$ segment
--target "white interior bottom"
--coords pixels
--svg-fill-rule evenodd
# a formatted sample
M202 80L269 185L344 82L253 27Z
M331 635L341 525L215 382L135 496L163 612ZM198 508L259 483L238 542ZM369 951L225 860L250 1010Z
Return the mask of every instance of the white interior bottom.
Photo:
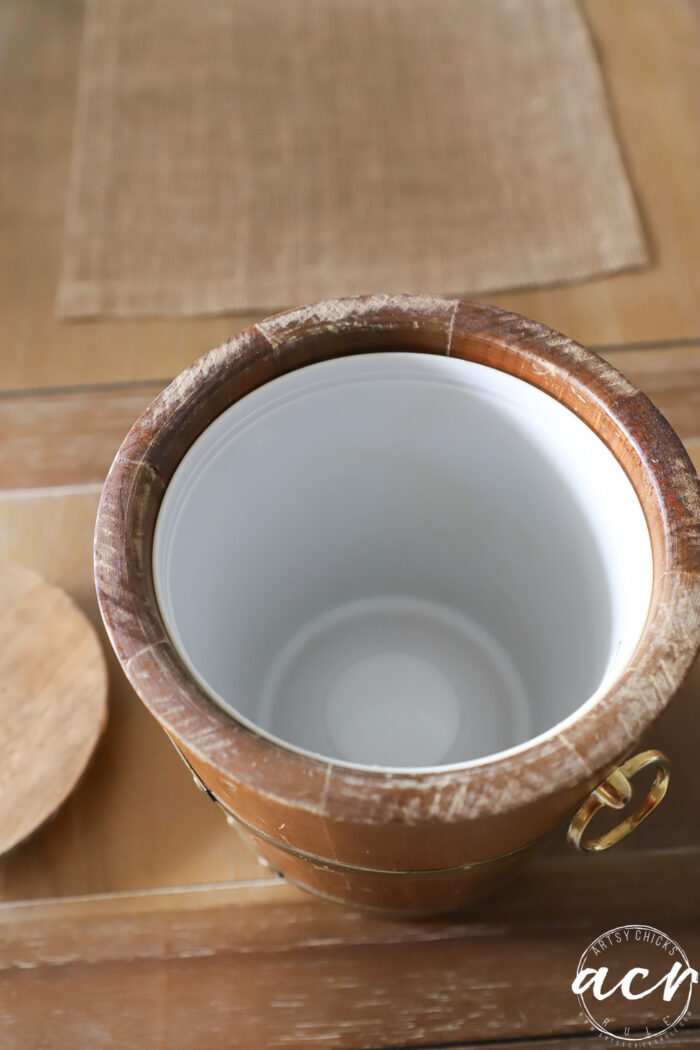
M404 767L455 762L500 749L504 737L515 742L533 734L526 691L505 649L473 620L446 605L409 597L373 597L337 606L295 633L273 662L262 686L258 722L276 736L299 747L354 762Z
M377 353L325 361L272 381L235 404L211 425L186 454L166 491L155 532L153 568L157 597L167 628L192 674L218 703L267 734L297 749L353 765L402 769L426 769L480 760L519 746L559 725L606 690L627 663L644 625L651 593L652 559L648 532L637 496L618 462L591 430L557 401L514 376L471 362L415 353Z

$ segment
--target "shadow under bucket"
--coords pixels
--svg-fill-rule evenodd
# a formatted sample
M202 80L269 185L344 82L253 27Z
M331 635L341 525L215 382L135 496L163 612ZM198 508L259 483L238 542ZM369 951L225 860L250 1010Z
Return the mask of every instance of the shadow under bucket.
M581 848L605 848L613 842L583 836L600 805L625 808L630 777L646 765L658 765L649 811L662 797L669 774L666 757L652 751L616 770L675 692L700 643L700 557L697 477L679 440L649 400L599 357L545 327L493 307L425 296L375 296L332 301L282 314L250 328L193 364L158 397L126 436L104 486L95 537L96 587L107 631L132 685L229 819L268 862L301 885L347 903L428 913L453 909L496 887L581 805L569 836ZM643 815L633 802L617 839Z

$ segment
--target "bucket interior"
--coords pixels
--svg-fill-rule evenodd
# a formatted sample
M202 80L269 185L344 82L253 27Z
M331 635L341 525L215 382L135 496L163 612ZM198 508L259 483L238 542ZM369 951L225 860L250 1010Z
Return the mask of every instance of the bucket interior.
M310 365L267 383L226 410L189 449L166 490L154 533L153 570L157 599L168 630L188 669L215 701L239 718L292 747L347 764L405 770L442 767L490 758L551 730L605 692L628 662L644 626L651 596L652 558L649 534L638 498L617 460L591 429L552 397L510 374L480 364L431 354L394 352L359 354Z

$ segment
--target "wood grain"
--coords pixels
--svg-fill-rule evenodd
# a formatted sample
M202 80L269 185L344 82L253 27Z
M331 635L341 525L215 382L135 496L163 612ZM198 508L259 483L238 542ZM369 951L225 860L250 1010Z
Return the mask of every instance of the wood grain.
M0 498L0 557L34 569L58 586L67 590L99 632L108 661L110 714L107 727L84 777L59 812L27 841L0 860L0 899L36 898L257 877L268 873L207 798L196 790L176 752L129 687L106 640L97 608L92 577L92 537L100 486L88 490L53 494L31 493Z
M257 848L278 869L299 883L334 898L372 906L428 911L450 909L473 898L488 882L482 862L498 863L497 879L574 811L587 794L633 748L676 691L700 643L700 538L696 531L700 492L695 472L677 436L644 395L595 354L542 325L487 305L429 296L376 295L328 301L277 315L244 331L185 370L153 403L126 436L103 489L95 532L95 574L99 605L110 640L132 685L216 799L257 839ZM622 465L637 494L649 528L654 568L650 610L633 661L592 709L578 713L555 733L531 742L518 753L466 768L415 773L343 768L321 757L290 751L225 715L186 670L161 618L151 571L152 539L161 498L180 460L206 427L233 403L271 379L313 363L342 356L395 349L448 356L498 368L550 394L597 433Z
M392 1037L417 987L422 1022L406 1038L423 1046L444 1045L448 1011L462 1012L460 1046L472 1047L486 1010L491 1017L487 1044L496 1050L517 1045L544 1050L584 1050L601 1045L596 1036L572 1035L577 1020L571 1010L561 1022L562 978L572 963L556 948L566 922L589 923L591 935L625 920L657 923L691 951L698 932L698 873L691 849L700 842L700 783L694 773L700 742L700 668L697 664L675 700L643 742L666 750L675 762L670 792L659 812L608 858L547 859L540 907L533 919L531 885L542 878L539 866L481 913L457 972L472 982L485 935L495 938L492 962L506 968L506 979L446 1005L445 986L432 981L433 955L407 950L397 937L394 955L380 954L383 968L398 975L396 995L387 1000L345 972L343 911L332 908L334 930L323 944L311 935L295 956L292 983L278 982L280 1005L270 1007L273 985L252 951L233 969L226 964L211 990L206 954L199 968L194 954L207 938L190 932L169 962L135 961L125 939L111 964L75 958L64 967L45 963L32 970L17 969L27 945L61 943L55 929L67 923L86 945L105 938L105 924L150 925L149 914L166 915L156 936L168 949L171 927L167 911L199 914L211 889L192 891L201 904L172 893L23 905L17 899L248 878L260 872L255 860L188 779L188 774L111 662L111 722L85 779L55 818L0 863L0 943L18 918L0 985L0 1045L73 1050L76 1045L180 1046L188 1031L177 998L196 989L192 1031L207 1034L206 1046L263 1045L255 1028L238 1032L230 1017L249 990L246 1024L272 1024L282 1045L310 1045L313 1033L346 1046L386 1046L385 1028ZM544 321L590 345L605 345L605 355L648 392L678 429L700 467L698 358L700 273L697 266L698 180L697 56L685 0L584 0L601 55L616 120L654 253L650 270L577 286L501 295L493 301ZM255 318L60 325L53 317L71 136L82 0L8 0L0 9L3 103L0 109L0 316L3 328L0 387L8 390L169 376ZM101 481L119 440L162 382L97 407L87 392L43 394L18 399L0 441L0 489ZM6 494L0 498L0 548L65 587L96 622L90 547L99 484L92 489ZM274 880L264 889L223 888L217 922L224 927L236 900L247 910L254 894L280 894L276 924L284 931L299 901L313 911L327 907ZM521 1039L516 1012L523 998L532 1029L549 1037ZM351 949L351 966L361 974L376 950L372 943L366 951ZM677 346L607 351L612 343L650 344L678 340ZM700 1045L696 1028L669 1044L687 1050ZM539 964L542 990L530 999L528 982ZM313 951L323 952L324 985L319 986ZM336 988L326 1007L318 988ZM188 967L189 982L177 977L178 967ZM415 979L400 987L408 966Z
M57 283L74 112L77 63L82 17L81 0L7 0L0 9L2 49L3 106L0 110L0 138L2 210L0 214L0 312L3 340L0 386L4 389L149 378L176 374L196 357L262 315L207 319L61 324L54 318L53 305ZM700 142L697 135L699 88L691 6L679 0L586 0L585 5L608 83L612 107L653 252L651 269L578 285L497 295L491 301L538 319L588 345L700 337L700 270L697 265L697 232L700 225Z
M95 757L78 787L53 819L10 854L0 859L0 899L7 900L112 892L245 879L267 875L251 851L203 794L198 792L170 744L131 689L104 638L110 677L110 718ZM104 637L92 581L92 536L100 485L86 489L8 494L0 498L0 555L32 568L69 592ZM673 760L671 788L659 811L614 852L656 848L678 849L700 841L700 782L695 773L700 744L700 665L698 661L676 698L643 739L643 746L662 748ZM634 877L634 887L645 885L643 867ZM566 850L563 836L552 848L563 854Z
M109 386L0 392L0 490L102 482L123 438L138 417L170 380L164 379ZM649 396L687 444L700 439L700 343L696 346L676 345L654 350L628 350L606 351L603 356Z
M611 108L653 256L652 267L641 272L559 289L538 290L492 298L494 303L539 319L586 344L643 342L700 335L700 272L697 265L700 219L700 69L697 41L700 30L700 13L694 0L584 0L583 8L587 15L609 92Z
M70 1048L83 1045L134 1048L237 1048L318 1046L325 1048L423 1046L530 1039L556 1032L571 1036L588 1031L570 987L579 956L591 941L610 926L643 919L679 940L691 959L700 953L697 899L693 892L700 876L700 852L682 851L670 866L665 856L654 853L625 858L611 854L590 865L576 858L533 867L518 885L469 914L428 923L371 916L317 901L281 883L24 904L0 910L0 1031L4 1027L4 1047ZM644 874L643 887L630 899L629 886L635 872ZM634 1003L627 1019L644 1022L644 1004Z
M84 388L43 392L23 391L0 394L0 489L29 488L50 485L70 485L102 481L121 441L132 423L168 381L112 387Z
M27 837L57 809L82 775L105 723L107 712L107 676L105 660L96 632L67 594L25 568L7 563L0 565L0 726L0 855Z
M520 1047L524 1050L599 1050L601 1044L597 1033L591 1033L587 1036L575 1037L548 1037L543 1040L536 1039L523 1042L519 1041L478 1043L462 1043L457 1046L451 1045L449 1050L474 1050L478 1047L483 1049L485 1045L490 1050L511 1050ZM678 1031L673 1034L671 1045L676 1050L697 1050L698 1042L700 1038L700 1030L689 1023L686 1030L682 1032ZM441 1050L436 1045L427 1050Z

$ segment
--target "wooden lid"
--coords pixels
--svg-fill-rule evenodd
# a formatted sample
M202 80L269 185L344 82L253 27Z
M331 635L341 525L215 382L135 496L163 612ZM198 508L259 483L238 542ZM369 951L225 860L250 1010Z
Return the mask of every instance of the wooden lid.
M103 651L94 628L66 594L35 573L17 566L1 565L0 578L0 855L24 839L55 811L71 791L85 769L107 718L107 672Z

